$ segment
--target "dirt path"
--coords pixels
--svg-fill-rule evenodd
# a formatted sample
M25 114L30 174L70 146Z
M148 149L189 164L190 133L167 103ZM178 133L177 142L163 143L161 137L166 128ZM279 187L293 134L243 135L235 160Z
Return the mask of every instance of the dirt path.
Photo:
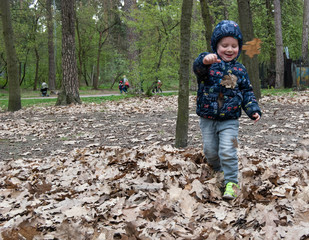
M101 105L93 104L69 107L30 108L13 113L4 113L0 114L1 145L0 149L2 159L17 158L24 156L33 157L41 157L58 152L68 152L74 148L83 147L93 144L97 145L131 147L141 145L157 144L161 145L174 144L177 112L175 106L177 102L174 97L162 97L156 96L151 99L134 99L128 104L123 101L106 103ZM308 119L309 108L308 104L273 103L262 100L263 117L259 123L255 124L243 114L240 126L240 144L261 149L269 149L279 148L283 151L294 151L303 146L299 143L308 135ZM189 141L189 147L201 147L201 140L198 123L198 118L195 114L194 105L194 99L192 97L190 114Z

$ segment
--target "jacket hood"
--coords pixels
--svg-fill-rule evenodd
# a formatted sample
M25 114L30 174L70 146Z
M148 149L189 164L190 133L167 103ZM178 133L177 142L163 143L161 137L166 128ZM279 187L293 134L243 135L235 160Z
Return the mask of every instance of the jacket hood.
M243 44L243 37L239 26L236 22L229 20L224 20L220 22L219 22L215 28L212 34L211 41L211 47L213 52L216 53L217 53L217 45L220 40L224 37L231 36L237 39L239 44L239 52L237 58L239 57Z

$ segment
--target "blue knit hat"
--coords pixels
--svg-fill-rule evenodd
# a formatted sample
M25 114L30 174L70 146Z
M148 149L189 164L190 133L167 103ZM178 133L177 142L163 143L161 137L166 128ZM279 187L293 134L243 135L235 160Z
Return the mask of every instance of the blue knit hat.
M216 53L217 51L217 45L220 40L224 37L231 36L237 39L239 44L239 52L237 57L239 56L243 45L243 37L239 26L236 22L229 20L224 20L217 24L212 34L211 41L211 47L213 52Z

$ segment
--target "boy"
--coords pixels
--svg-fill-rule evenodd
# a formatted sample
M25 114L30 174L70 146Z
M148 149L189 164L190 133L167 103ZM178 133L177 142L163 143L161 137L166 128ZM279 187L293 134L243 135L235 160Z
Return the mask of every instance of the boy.
M247 72L244 66L236 61L241 52L243 41L241 32L237 23L227 20L223 20L214 29L211 39L211 45L213 53L203 52L198 56L193 65L193 69L197 77L198 85L196 114L200 116L200 128L202 133L203 143L203 150L208 163L213 169L216 172L224 174L224 182L225 190L223 196L224 199L232 199L237 198L236 189L239 189L238 180L238 169L237 144L239 123L238 119L241 115L241 107L250 118L256 122L261 118L261 112L256 99Z

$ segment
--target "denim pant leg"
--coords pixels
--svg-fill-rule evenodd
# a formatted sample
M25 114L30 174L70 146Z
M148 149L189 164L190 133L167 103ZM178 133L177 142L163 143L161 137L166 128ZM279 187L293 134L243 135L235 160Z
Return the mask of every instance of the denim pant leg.
M227 120L219 122L217 130L219 135L219 157L221 162L221 166L224 173L225 184L231 182L238 183L238 163L237 148L238 140L239 120Z
M203 151L205 155L207 161L210 166L216 171L222 171L219 155L219 137L216 130L217 126L217 121L211 120L204 118L200 117L200 127L202 135L203 143Z

